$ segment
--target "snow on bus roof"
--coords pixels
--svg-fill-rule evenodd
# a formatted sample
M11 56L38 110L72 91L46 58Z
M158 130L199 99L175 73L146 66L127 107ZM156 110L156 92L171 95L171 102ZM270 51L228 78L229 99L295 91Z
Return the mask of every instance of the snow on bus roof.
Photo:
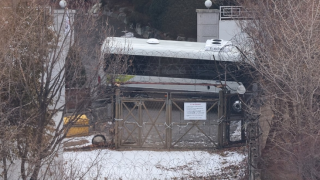
M147 39L134 38L114 37L108 37L104 42L101 48L101 52L104 54L105 53L115 54L134 55L148 56L165 57L181 58L192 59L215 60L222 61L238 61L240 56L240 55L236 48L231 47L233 46L223 47L218 51L206 50L206 43L200 42L175 41L167 40L158 40L159 43L147 43ZM223 43L229 45L232 43ZM223 42L229 42L228 40Z

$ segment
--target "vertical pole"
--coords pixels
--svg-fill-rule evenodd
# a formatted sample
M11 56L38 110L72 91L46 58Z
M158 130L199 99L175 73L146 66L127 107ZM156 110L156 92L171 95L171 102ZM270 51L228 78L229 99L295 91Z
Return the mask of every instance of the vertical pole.
M227 114L227 100L226 95L227 97L226 93L228 92L224 91L223 92L223 118L224 116L223 120L224 120L222 124L223 136L223 141L222 139L223 145L227 145L229 144L230 128L230 123L229 119L230 120L228 115Z
M166 147L168 150L171 148L172 132L172 128L171 130L172 126L171 126L172 121L171 117L172 105L171 100L167 98L166 103L166 117L167 115L166 120Z
M219 97L218 114L219 123L218 128L218 147L221 148L223 147L223 131L224 133L223 129L224 125L223 127L224 122L222 120L225 113L224 109L225 105L225 101L224 94L225 96L224 90L220 90L219 93Z
M139 100L138 103L139 103L138 110L139 114L138 125L138 137L139 135L138 142L138 146L141 147L142 145L142 128L141 126L143 125L142 114L142 108L143 104L142 106L143 101Z
M121 133L119 129L119 125L120 113L120 89L116 89L115 96L116 94L115 109L115 120L116 118L115 125L115 148L119 148L120 144L120 133Z
M260 171L261 170L257 169L260 156L260 152L259 133L259 117L257 116L253 116L252 118L251 116L250 122L248 126L247 132L249 140L249 150L248 154L249 158L249 180L255 180L260 179Z

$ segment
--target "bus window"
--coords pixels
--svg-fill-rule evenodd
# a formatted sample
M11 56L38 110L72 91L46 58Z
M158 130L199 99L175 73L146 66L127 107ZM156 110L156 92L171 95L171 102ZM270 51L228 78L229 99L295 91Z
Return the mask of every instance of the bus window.
M125 73L129 75L154 76L161 77L184 78L194 79L211 80L220 80L237 81L241 80L243 73L242 68L233 62L223 62L221 61L217 62L210 60L189 59L179 58L162 57L152 56L141 56L137 55L135 56L132 55L128 56L123 56L127 59L127 70Z

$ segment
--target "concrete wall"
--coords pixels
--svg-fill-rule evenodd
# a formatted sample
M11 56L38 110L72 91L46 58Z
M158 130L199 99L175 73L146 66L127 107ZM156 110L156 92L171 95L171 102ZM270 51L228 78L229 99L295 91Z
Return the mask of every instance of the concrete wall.
M197 41L200 42L204 42L208 39L218 39L219 37L219 10L215 9L198 9L196 10L197 14Z
M239 23L235 20L220 20L219 23L219 39L227 40L231 40L231 39L235 38L235 36L240 34L241 32L241 30L237 23Z
M56 61L56 63L52 63L54 66L54 70L52 73L52 77L54 78L59 74L62 69L64 69L65 64L65 60L67 56L70 47L73 43L73 39L72 26L69 33L66 33L65 28L66 25L65 20L67 14L66 14L64 9L53 10L54 25L54 29L59 36L59 42L58 44L61 49L60 54L54 60L54 56L51 56L51 61ZM63 87L62 91L61 89L61 94L56 98L56 102L54 102L52 108L59 108L64 106L65 104L65 88ZM73 22L75 11L76 10L68 10L68 14L70 23L69 23L71 27ZM61 77L60 81L63 81L64 84L65 79ZM59 75L63 77L63 73ZM58 106L54 106L56 104ZM57 121L59 121L58 118Z
M198 9L196 10L197 14L197 41L200 42L204 42L208 39L218 39L229 40L233 39L237 35L241 34L241 30L237 23L239 22L236 20L220 20L220 11L217 9Z

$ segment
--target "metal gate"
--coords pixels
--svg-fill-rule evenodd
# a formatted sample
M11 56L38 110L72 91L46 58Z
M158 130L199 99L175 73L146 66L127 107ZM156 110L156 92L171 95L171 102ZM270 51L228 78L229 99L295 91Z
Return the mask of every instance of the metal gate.
M153 99L151 100L147 98L132 98L134 99L126 98L122 98L120 104L120 119L118 120L119 140L119 146L144 147L151 147L166 148L166 131L165 124L167 114L166 107L166 100L162 99Z
M217 146L218 138L218 126L219 122L218 113L218 101L220 100L212 95L209 97L202 97L200 93L171 93L169 101L170 108L169 108L169 118L170 126L169 131L170 143L170 148L195 148L199 149L204 148L211 148ZM184 114L185 112L185 103L200 103L205 104L206 120L185 120Z
M215 94L176 92L167 93L165 92L122 92L118 91L116 101L116 123L115 146L118 147L166 149L203 149L220 147L227 142L226 137L230 137L225 133L229 132L225 115L227 103L223 103L225 100L223 95ZM205 106L205 110L206 118L202 120L198 119L186 120L185 115L185 103L199 103Z

